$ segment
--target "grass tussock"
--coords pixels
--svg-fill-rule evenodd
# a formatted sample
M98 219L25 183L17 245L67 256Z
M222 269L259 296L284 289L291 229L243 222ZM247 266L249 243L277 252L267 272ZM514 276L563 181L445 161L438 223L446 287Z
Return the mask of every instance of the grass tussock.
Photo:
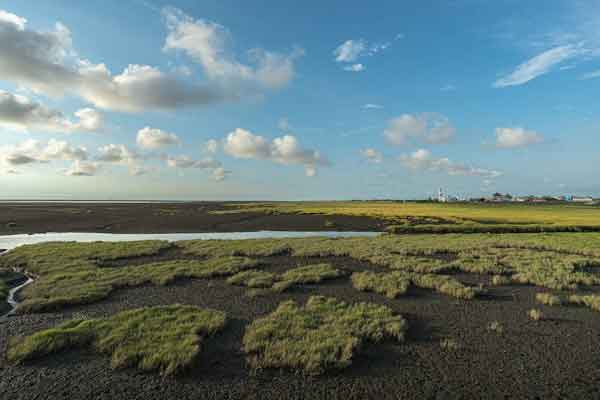
M530 319L534 321L538 321L542 320L544 316L541 310L537 309L530 309L527 314Z
M229 276L256 266L256 261L240 257L224 257L205 260L177 260L114 268L100 268L92 262L65 264L62 269L54 268L51 272L41 273L33 283L24 289L23 293L24 301L18 305L17 311L21 313L44 312L56 310L70 305L87 304L101 300L109 296L115 289L138 286L146 284L166 285L183 278L209 278Z
M321 296L312 296L303 307L292 301L283 302L273 313L256 320L247 328L243 341L250 365L255 369L272 368L287 368L308 374L319 374L329 369L338 369L348 367L352 362L352 358L363 342L379 342L387 337L402 342L408 325L401 316L396 315L387 307L369 303L350 304Z
M568 302L572 304L585 306L595 311L600 312L600 295L572 295L568 297Z
M494 275L492 278L491 282L493 286L503 286L508 285L511 283L511 279L508 277L501 275Z
M371 272L353 273L352 278L353 286L358 290L375 292L384 295L389 298L395 298L402 294L406 293L410 285L422 288L434 290L440 293L460 299L471 300L480 293L482 289L465 285L451 276L431 274L403 273L396 271L388 273L377 273Z
M106 319L80 319L71 321L52 329L42 331L20 340L15 341L8 351L8 360L15 363L22 363L60 351L80 347L90 347L111 356L111 367L116 368L134 367L146 371L158 371L163 375L171 375L181 371L193 363L199 354L205 338L223 329L227 319L224 313L211 310L204 310L193 306L171 305L167 306L144 308L122 312Z
M561 305L562 301L560 297L556 295L549 293L537 293L536 296L536 301L540 303L545 305L554 306Z
M276 274L264 271L254 270L246 270L238 273L232 276L227 279L227 283L234 285L245 286L251 288L269 288L273 286L277 279Z
M272 285L272 290L277 293L281 293L297 285L306 284L313 284L320 283L325 280L334 279L345 275L345 273L335 268L331 264L325 263L317 264L299 267L289 270L277 277L278 281Z
M378 273L366 271L352 274L351 279L354 288L361 291L370 291L381 294L391 299L396 298L401 295L406 294L411 283L411 281L406 273L399 272L395 271L390 273Z
M454 339L450 338L445 338L447 339L443 339L440 343L440 347L444 350L451 351L455 351L459 349L460 348L460 344Z

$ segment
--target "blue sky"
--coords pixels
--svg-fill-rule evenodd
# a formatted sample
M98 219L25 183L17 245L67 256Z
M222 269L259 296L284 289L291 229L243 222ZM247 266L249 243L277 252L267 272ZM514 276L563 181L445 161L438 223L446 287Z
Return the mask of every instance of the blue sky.
M600 194L596 173L600 159L600 2L550 1L459 1L379 2L375 5L343 2L256 2L246 5L236 1L176 1L139 0L95 2L6 0L0 2L0 176L1 198L140 199L289 199L422 198L433 194L441 186L454 195L481 196L497 191L521 194Z

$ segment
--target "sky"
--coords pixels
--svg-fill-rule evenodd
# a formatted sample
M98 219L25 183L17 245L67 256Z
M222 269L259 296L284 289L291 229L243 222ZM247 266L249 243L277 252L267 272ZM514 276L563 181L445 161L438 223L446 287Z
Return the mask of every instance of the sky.
M600 159L600 1L399 1L359 2L191 0L108 0L101 2L0 0L0 199L197 200L284 200L424 198L435 195L441 186L447 193L463 197L481 197L492 193L600 195L598 172Z

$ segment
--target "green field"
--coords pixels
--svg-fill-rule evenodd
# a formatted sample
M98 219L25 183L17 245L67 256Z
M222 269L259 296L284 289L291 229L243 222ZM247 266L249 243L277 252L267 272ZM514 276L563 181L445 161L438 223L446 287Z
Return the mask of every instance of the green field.
M215 213L259 212L281 214L312 214L357 216L378 218L399 229L411 227L428 231L444 233L448 231L460 232L479 229L491 230L495 227L500 234L503 227L511 227L515 230L527 231L562 230L569 227L584 230L600 229L600 207L589 205L565 204L485 203L442 203L420 202L366 201L333 201L329 202L294 202L248 203L229 205L229 209Z

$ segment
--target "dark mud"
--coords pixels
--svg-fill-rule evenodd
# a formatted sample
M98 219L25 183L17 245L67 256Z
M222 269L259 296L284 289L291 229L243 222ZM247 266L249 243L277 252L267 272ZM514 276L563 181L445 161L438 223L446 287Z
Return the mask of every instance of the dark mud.
M341 215L335 216L283 214L279 215L253 212L222 214L212 214L211 212L225 209L225 203L198 202L193 203L109 204L9 203L0 204L0 234L59 232L149 233L237 232L265 230L325 231L337 230L342 231L383 231L386 225L384 221L368 217L348 216Z
M197 365L181 376L165 379L153 373L142 373L132 369L111 371L108 357L83 349L60 353L23 366L0 364L0 398L13 399L338 399L492 399L507 398L530 399L600 399L600 313L578 307L547 307L535 303L536 288L525 286L492 287L488 296L470 301L461 301L426 290L412 290L409 295L392 300L376 294L359 292L352 288L347 276L317 285L302 286L286 293L247 298L245 288L228 285L224 280L184 280L165 287L147 286L117 291L104 301L95 304L68 308L60 313L14 316L0 323L0 357L3 361L9 337L29 334L55 325L69 318L107 316L130 308L177 303L190 304L226 311L230 319L225 331L211 339L202 352ZM281 301L289 299L303 302L316 293L351 302L369 301L387 305L408 319L410 326L407 341L401 344L388 342L365 346L350 368L317 377L308 377L285 371L265 371L254 373L247 367L241 347L245 327L253 320L274 310ZM295 258L278 256L267 258L262 268L279 272L298 265L327 261L348 272L379 267L344 258ZM457 278L468 284L489 283L489 278L470 274L455 274ZM542 309L547 319L536 322L528 318L527 311L533 307ZM459 343L456 350L442 349L439 343L448 337ZM488 331L487 324L497 320L503 327L502 333Z

